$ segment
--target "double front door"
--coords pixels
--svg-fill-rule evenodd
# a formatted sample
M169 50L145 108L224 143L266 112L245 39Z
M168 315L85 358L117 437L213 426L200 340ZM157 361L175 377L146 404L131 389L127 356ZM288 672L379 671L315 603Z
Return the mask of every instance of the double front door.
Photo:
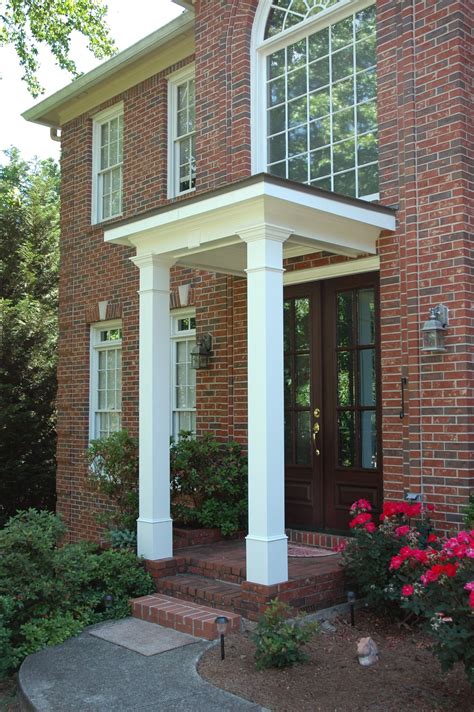
M378 303L378 273L373 273L289 287L285 291L284 305L286 513L286 525L291 527L344 530L348 527L350 505L358 498L369 499L376 508L380 505L382 494L382 476L379 368Z

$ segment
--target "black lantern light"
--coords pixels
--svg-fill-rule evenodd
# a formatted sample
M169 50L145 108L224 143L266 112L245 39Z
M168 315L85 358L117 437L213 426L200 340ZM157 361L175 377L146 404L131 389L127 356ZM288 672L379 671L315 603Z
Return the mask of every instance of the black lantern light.
M208 367L212 353L212 338L211 334L205 334L197 338L196 345L191 352L191 368L198 370L199 369L204 369Z
M422 351L426 353L441 353L446 351L445 342L445 333L448 322L448 308L441 304L435 307L431 307L429 311L429 319L423 325L422 330Z
M111 594L106 594L104 597L104 602L105 608L106 610L110 610L112 606L113 602L113 595Z
M221 660L224 660L225 656L225 650L224 637L226 633L229 622L228 618L224 616L219 616L215 619L216 627L217 625L217 630L220 636L221 650Z
M356 596L354 592L352 591L348 591L347 594L347 600L350 607L350 611L351 625L353 628L355 625L355 608Z

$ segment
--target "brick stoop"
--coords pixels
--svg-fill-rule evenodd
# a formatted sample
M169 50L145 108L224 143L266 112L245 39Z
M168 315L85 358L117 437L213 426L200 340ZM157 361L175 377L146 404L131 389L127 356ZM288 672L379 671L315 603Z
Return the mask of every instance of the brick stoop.
M162 594L169 595L177 599L191 601L215 608L221 607L226 610L231 611L239 611L241 602L242 591L240 585L206 577L192 574L180 574L173 576L160 578L157 582L157 591Z
M216 639L218 635L215 618L220 615L225 615L229 620L229 632L238 632L241 627L241 616L235 613L211 608L193 603L185 603L174 598L160 594L156 594L137 598L132 601L132 613L134 617L198 637L210 640Z

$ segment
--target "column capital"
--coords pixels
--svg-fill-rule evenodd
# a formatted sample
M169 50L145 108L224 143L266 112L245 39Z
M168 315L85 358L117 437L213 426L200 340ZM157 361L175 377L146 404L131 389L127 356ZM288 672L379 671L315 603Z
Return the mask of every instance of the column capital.
M257 225L246 228L243 228L237 233L242 240L247 243L253 242L265 239L283 243L288 239L293 232L291 228L266 223L262 223Z
M175 264L176 260L173 258L153 253L146 253L144 254L136 255L130 258L131 262L137 266L140 270L144 268L151 267L165 267L169 269Z

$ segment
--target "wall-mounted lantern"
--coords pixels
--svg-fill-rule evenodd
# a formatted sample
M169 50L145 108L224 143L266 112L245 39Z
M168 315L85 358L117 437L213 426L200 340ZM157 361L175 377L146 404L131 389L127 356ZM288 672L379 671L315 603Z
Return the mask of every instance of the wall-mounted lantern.
M205 334L197 338L196 345L191 352L191 368L198 370L208 368L212 352L212 338L211 334Z
M446 351L445 342L445 338L446 328L448 324L448 308L441 304L435 307L431 307L429 311L429 319L423 325L422 330L422 351L426 353L441 353Z

